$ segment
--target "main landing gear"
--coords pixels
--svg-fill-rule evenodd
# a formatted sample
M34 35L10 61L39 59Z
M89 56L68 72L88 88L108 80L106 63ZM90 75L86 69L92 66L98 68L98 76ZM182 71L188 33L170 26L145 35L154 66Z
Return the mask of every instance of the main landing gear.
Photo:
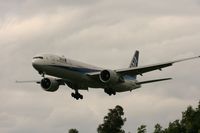
M71 96L77 100L82 99L83 99L83 95L82 95L77 91L79 90L75 90L75 93L71 93Z
M110 96L112 95L116 95L116 91L113 89L109 88L105 88L104 91L106 93Z

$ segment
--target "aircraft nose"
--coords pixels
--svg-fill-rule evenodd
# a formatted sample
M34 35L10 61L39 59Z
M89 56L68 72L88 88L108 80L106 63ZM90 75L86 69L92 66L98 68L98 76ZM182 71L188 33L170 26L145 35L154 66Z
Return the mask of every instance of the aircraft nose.
M42 63L43 64L41 60L39 59L33 59L32 61L32 65L36 70L41 71L42 67Z
M39 65L37 60L33 59L32 62L32 66L37 70Z
M33 57L32 61L32 65L36 70L40 69L40 68L43 63L43 61L44 57L42 56L36 56L34 57Z

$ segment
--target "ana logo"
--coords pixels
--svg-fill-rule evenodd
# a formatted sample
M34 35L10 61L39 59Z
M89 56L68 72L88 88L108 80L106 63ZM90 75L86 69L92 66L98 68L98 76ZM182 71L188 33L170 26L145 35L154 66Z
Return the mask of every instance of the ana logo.
M136 67L137 65L137 61L136 57L134 57L131 64L131 67Z

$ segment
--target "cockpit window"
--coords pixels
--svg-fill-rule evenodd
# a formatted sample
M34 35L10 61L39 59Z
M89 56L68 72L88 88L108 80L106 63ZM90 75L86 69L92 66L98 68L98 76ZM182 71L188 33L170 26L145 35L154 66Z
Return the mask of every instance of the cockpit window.
M41 56L37 56L37 57L32 58L34 59L43 59L43 57Z
M58 61L63 63L67 62L67 59L64 57L59 57Z

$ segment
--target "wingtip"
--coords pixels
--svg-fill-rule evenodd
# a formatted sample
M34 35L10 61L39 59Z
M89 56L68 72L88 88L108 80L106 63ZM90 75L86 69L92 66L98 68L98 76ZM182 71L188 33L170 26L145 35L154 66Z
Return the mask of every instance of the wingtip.
M174 78L166 78L163 80L172 80Z

